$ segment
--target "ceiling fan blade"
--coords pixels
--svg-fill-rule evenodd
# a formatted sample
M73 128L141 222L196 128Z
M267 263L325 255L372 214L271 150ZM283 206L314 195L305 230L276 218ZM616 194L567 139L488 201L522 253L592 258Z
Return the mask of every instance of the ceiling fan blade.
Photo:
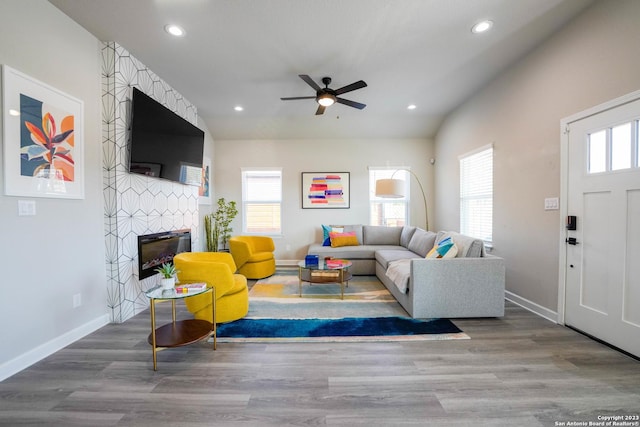
M324 112L326 107L321 105L320 104L315 114L316 115L322 115Z
M349 100L337 97L336 100L338 103L352 107L362 110L366 107L366 104L364 104Z
M321 90L320 86L311 79L310 76L306 75L299 75L299 77L303 80L316 91L320 91Z
M361 80L351 84L335 90L335 94L338 95L362 88L367 87L367 84L362 80Z
M310 99L314 99L317 97L315 96L305 96L303 97L289 97L279 98L282 100L293 100Z

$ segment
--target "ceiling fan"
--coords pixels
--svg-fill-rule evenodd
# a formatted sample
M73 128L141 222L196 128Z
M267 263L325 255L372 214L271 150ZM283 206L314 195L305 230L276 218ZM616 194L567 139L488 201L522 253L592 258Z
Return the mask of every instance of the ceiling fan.
M331 82L331 77L322 77L322 83L326 86L322 88L307 75L298 75L303 80L316 91L316 96L292 97L281 98L281 100L315 99L319 105L315 114L320 115L324 113L326 107L330 106L337 102L338 103L359 109L363 109L367 106L364 104L338 97L340 95L352 91L366 87L368 85L362 80L358 81L338 89L332 89L328 87Z

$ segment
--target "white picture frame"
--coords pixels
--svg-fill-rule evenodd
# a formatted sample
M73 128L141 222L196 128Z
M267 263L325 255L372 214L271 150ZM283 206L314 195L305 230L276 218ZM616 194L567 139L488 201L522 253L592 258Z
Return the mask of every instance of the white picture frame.
M4 64L2 68L3 112L3 132L5 195L14 196L76 199L84 199L84 133L83 102L48 85Z

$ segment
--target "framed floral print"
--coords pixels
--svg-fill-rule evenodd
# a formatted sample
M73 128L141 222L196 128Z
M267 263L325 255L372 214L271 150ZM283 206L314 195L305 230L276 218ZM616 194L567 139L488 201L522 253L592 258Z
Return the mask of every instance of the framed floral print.
M83 113L83 102L5 65L2 69L3 99L5 195L16 196L80 199L84 198Z

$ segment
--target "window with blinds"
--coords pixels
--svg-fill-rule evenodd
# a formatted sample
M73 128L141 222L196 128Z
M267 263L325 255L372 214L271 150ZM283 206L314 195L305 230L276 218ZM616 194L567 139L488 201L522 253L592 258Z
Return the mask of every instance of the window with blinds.
M460 167L460 233L481 239L488 243L492 243L493 191L493 146L487 146L459 157Z
M247 234L270 235L277 235L281 234L282 179L282 173L281 169L247 170L242 169L242 194L243 232Z
M383 198L375 196L376 182L379 179L385 179L394 178L403 179L406 184L405 194L410 195L408 172L404 170L394 169L386 167L369 167L369 177L370 225L401 226L408 224L409 204L410 201L408 196L401 198Z

